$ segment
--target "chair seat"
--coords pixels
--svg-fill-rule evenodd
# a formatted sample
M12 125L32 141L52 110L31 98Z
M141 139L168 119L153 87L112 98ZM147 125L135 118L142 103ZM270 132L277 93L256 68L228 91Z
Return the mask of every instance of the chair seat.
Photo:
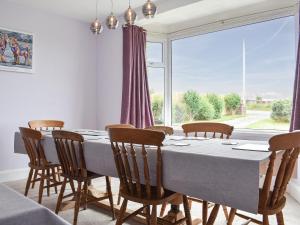
M89 180L99 178L104 176L90 171L87 171L87 176L85 178L73 176L69 176L69 175L63 173L61 174L63 177L70 178L70 179L83 182L85 180Z
M55 168L61 166L58 164L54 164L50 162L47 163L49 164L43 165L33 165L33 164L29 162L28 165L30 168L41 170L44 169L50 169Z
M286 201L286 197L283 197L277 204L272 207L267 206L265 209L261 204L261 201L258 202L260 202L258 210L259 215L260 214L273 215L278 213L281 212L285 205ZM259 197L261 200L262 194L262 189L260 189L259 193ZM271 190L269 193L269 196L271 196L273 192Z
M146 185L142 185L141 183L141 195L138 194L136 187L136 185L134 185L134 187L133 194L129 193L122 187L120 189L120 196L127 199L131 201L137 202L143 204L159 205L163 203L171 200L178 197L179 194L175 192L165 189L164 190L163 194L161 197L157 195L156 191L156 187L152 187L151 185L151 196L149 199L147 196Z

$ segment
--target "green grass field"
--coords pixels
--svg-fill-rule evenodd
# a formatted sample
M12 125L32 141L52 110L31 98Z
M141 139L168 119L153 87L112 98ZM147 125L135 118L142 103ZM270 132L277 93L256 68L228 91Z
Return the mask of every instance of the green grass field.
M271 111L272 105L270 104L265 104L253 103L249 103L246 105L247 109L248 110L263 111Z
M266 119L260 120L247 126L246 128L253 129L266 129L283 130L289 130L289 128L290 124L287 122L279 122L275 121L270 118Z

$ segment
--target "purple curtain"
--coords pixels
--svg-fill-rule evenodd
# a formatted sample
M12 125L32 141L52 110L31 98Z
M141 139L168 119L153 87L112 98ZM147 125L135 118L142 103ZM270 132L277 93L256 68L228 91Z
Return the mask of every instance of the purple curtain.
M298 48L297 53L296 70L294 86L293 103L293 107L292 114L290 131L299 130L300 130L300 39L298 34Z
M123 28L123 81L122 102L121 119L121 123L128 123L133 125L138 128L142 128L154 125L153 117L151 109L150 97L148 83L146 61L145 51L146 49L146 34L142 27L135 26L127 26Z

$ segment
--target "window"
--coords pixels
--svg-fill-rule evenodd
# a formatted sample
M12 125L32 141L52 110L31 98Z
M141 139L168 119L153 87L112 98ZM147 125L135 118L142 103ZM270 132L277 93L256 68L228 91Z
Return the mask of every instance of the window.
M164 85L165 77L165 73L164 50L164 46L163 42L147 42L147 62L148 78L148 82L150 91L151 103L152 110L155 122L155 124L164 124L165 120L164 111L165 105L164 107L165 102L164 95L165 90Z
M147 62L150 64L159 63L163 63L163 44L158 42L147 42Z
M236 128L263 129L288 130L289 125L295 66L295 18L292 16L230 29L172 41L172 125L179 125L185 122L204 120L208 121L212 120L232 124Z

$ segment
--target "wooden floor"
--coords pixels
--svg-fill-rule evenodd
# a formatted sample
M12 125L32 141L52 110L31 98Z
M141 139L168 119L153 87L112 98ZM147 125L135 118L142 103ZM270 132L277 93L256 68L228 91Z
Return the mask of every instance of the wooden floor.
M111 217L107 211L99 209L92 205L90 205L87 210L80 210L79 216L78 225L111 225L115 224L115 221L111 221ZM284 211L284 214L286 225L300 225L300 204L298 203L292 198L288 196L287 206ZM46 192L44 192L43 201L43 205L54 211L57 199L57 195L52 191L50 197L46 197ZM10 182L5 184L19 192L23 194L25 189L26 180L20 180L18 181ZM192 209L192 218L199 217L201 214L201 209L200 204L194 203ZM67 210L60 213L59 215L71 223L73 216L73 210ZM30 189L28 197L37 202L38 196L38 184L34 189ZM105 190L105 183L104 179L100 179L93 181L93 185L100 190ZM116 204L117 198L118 185L118 180L112 178L112 187L114 195L114 201ZM226 223L225 218L221 210L215 225L225 225ZM276 225L275 218L271 217L270 222L271 225ZM240 224L244 221L237 218L233 224ZM129 207L133 209L138 207L140 205L130 204ZM135 225L138 223L130 222L128 224ZM67 190L70 190L69 186Z

